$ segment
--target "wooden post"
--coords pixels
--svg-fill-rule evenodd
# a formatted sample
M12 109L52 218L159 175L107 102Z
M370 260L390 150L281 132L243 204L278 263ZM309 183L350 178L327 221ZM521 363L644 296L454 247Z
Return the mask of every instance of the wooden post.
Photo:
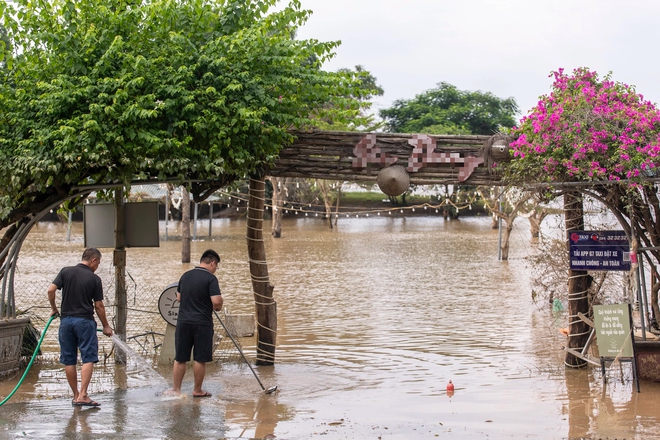
M247 239L249 264L254 296L257 321L257 365L273 365L275 361L277 322L276 303L273 298L273 291L274 287L269 281L268 271L263 234L263 217L265 201L265 186L264 177L250 177L249 192L249 200L247 216Z
M208 232L209 237L212 237L212 229L213 211L213 202L209 202L209 234Z
M116 304L115 323L115 332L121 341L126 341L127 307L127 296L125 282L126 250L125 249L125 226L124 211L123 188L115 189L115 204L116 208L115 229L115 247L113 255L113 264L115 267L115 300ZM115 350L115 362L121 364L126 364L126 354L121 350Z
M169 185L166 185L166 189L165 210L165 239L167 242L168 238L168 233L169 205L169 201L170 197L169 196L170 192Z
M577 316L581 313L588 316L589 308L588 289L591 281L586 270L568 270L568 299L569 331L567 347L580 353L587 342L591 330L587 324ZM566 230L584 230L583 207L583 200L580 192L566 192L564 196L564 210ZM568 351L565 356L565 365L574 368L579 368L587 365L586 361L575 356ZM570 244L566 236L567 248Z
M181 206L182 218L181 222L182 226L182 263L190 263L191 259L191 247L190 224L190 197L189 193L185 187L182 187L182 197Z
M198 210L198 203L195 202L194 204L194 208L193 233L193 240L196 240L197 238L197 230Z

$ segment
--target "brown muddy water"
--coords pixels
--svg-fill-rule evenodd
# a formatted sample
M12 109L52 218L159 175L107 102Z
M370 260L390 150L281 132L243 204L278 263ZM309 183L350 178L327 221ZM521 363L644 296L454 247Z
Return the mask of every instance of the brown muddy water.
M170 366L147 360L165 379L146 374L135 362L121 367L110 361L98 364L89 391L102 405L100 409L73 408L63 369L55 361L43 360L33 367L17 394L0 409L0 438L189 439L246 439L251 438L318 439L641 439L660 438L660 385L642 381L639 395L633 388L629 363L609 369L607 386L598 368L565 369L562 349L565 339L557 329L566 325L566 314L553 314L547 304L534 304L524 257L537 249L530 242L528 224L520 219L512 236L509 262L497 261L498 234L486 217L446 221L440 217L380 218L342 218L334 231L317 219L286 219L282 239L265 238L271 280L278 305L277 361L275 367L254 367L266 387L278 385L276 394L265 395L249 369L237 362L215 363L208 365L205 387L214 394L208 399L192 399L192 371L187 371L182 399L159 395L170 383ZM213 224L213 237L208 237L208 222L199 221L198 240L192 243L193 261L207 248L214 248L223 257L218 276L228 310L233 313L254 312L248 268L244 220L216 220ZM22 249L17 284L33 286L43 294L61 266L78 263L83 247L81 224L74 224L69 242L65 224L42 223L35 227ZM141 298L128 307L152 308L161 291L194 265L182 264L178 225L169 223L168 239L159 248L127 250L129 302L132 288L153 291L149 302ZM56 330L49 330L44 346L46 357L57 353ZM10 394L22 372L0 382L0 396ZM111 277L111 249L106 249L99 274ZM164 333L165 322L155 313L148 327ZM254 340L242 341L247 356L254 358ZM453 395L445 390L450 379L456 387Z

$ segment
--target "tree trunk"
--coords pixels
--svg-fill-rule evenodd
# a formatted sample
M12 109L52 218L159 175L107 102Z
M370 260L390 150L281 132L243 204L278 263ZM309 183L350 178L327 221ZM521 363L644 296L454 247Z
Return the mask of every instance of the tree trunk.
M588 297L589 279L587 271L568 269L568 307L569 331L567 347L579 352L583 350L591 330L589 326L578 317L578 313L589 316L589 302ZM567 232L573 230L584 230L583 207L583 200L581 194L577 192L567 192L564 196L564 211L566 228ZM569 367L578 368L586 366L587 362L566 351L565 360L565 365ZM566 241L567 247L571 246L567 236Z
M491 216L491 229L498 229L499 227L499 218L497 215L493 214Z
M127 298L125 274L126 270L125 230L124 211L124 195L123 188L115 189L115 204L116 208L115 229L115 247L113 255L113 264L115 267L115 315L116 321L114 330L119 339L125 342L127 335ZM115 350L115 362L119 364L125 365L127 353L120 350Z
M341 182L339 182L338 185L337 190L336 207L335 214L335 218L334 223L336 227L337 223L339 215L339 210L341 191Z
M542 222L548 214L547 209L539 209L535 210L529 218L530 226L530 231L532 238L539 238L540 234L540 226Z
M182 263L190 263L191 259L191 247L190 224L190 195L186 188L182 186L182 195L181 206L182 218L181 222L182 226Z
M658 304L658 300L660 288L660 279L658 275L657 271L655 267L651 266L651 309L652 311L651 328L654 332L654 334L658 334L660 328L658 324L658 320L660 316L660 309Z
M505 218L506 226L503 230L503 234L501 246L501 261L508 261L509 245L510 234L513 228L513 219Z
M274 287L269 281L268 269L263 238L263 216L265 193L265 183L262 177L255 178L251 177L249 187L249 200L247 216L247 239L249 263L253 289L257 322L257 365L273 365L275 361L277 322L276 303L273 298L273 291Z
M320 190L322 195L325 208L325 215L330 229L333 229L332 216L332 203L330 191L329 184L327 180L317 180L316 183Z
M290 178L279 178L271 177L270 179L273 187L272 202L272 224L271 233L274 238L281 238L282 226L283 208L284 202L287 198L286 194L286 186Z

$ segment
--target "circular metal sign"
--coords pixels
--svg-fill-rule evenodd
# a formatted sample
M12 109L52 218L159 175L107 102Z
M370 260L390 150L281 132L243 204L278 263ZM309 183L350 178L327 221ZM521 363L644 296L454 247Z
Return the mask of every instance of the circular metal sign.
M179 302L176 295L178 287L178 281L169 285L161 294L158 301L158 308L161 315L166 322L171 325L176 326L179 308Z

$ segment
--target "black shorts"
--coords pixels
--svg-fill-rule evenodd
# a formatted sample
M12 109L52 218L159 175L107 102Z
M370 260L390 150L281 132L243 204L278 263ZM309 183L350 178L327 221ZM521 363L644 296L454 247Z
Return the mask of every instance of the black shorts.
M212 325L203 325L184 323L178 322L175 331L175 361L180 362L188 362L191 357L191 350L193 350L193 357L196 362L211 362L213 359L213 340L214 330Z

